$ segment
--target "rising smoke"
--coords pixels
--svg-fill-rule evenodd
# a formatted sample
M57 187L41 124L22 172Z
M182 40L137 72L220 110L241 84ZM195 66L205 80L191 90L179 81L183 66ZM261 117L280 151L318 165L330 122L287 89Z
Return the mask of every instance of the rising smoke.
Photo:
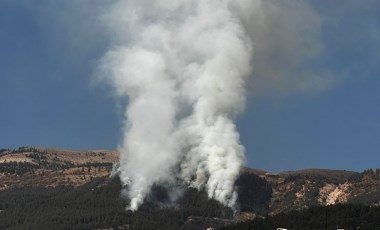
M119 97L128 99L128 105L125 112L125 121L124 138L119 150L121 154L119 174L122 182L126 186L124 191L131 200L128 209L137 210L155 184L172 184L181 183L207 192L208 196L217 200L226 206L234 207L237 197L234 185L240 169L245 160L244 149L239 140L239 135L233 120L244 108L246 97L246 86L252 71L252 61L255 53L254 36L255 31L250 24L263 16L264 1L258 0L123 0L115 3L105 18L115 36L115 45L102 60L103 75L114 87ZM257 14L256 18L250 14Z

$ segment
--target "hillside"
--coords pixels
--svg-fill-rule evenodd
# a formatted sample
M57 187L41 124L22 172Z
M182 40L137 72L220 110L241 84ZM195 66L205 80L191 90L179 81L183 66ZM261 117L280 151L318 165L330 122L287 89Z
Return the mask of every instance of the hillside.
M273 216L259 217L253 220L242 222L234 223L224 227L220 228L220 230L273 230L281 227L286 229L297 230L313 229L320 230L335 230L339 229L354 230L358 229L363 230L376 230L380 229L380 207L378 206L371 207L359 204L337 204L339 205L321 206L314 206L307 209L300 210L283 213Z
M21 147L17 149L11 150L4 149L0 150L0 190L30 186L52 187L70 185L75 186L79 186L84 184L95 178L104 177L108 177L112 168L112 164L118 160L118 153L114 151L102 150L82 151L64 150L60 149L44 148Z
M297 172L287 173L282 173L278 179L272 182L274 189L272 196L270 211L273 214L291 210L298 210L315 205L329 205L349 203L360 203L368 205L378 205L380 200L380 170L368 170L361 173L346 171L314 169L304 170Z
M363 204L369 206L378 206L380 202L380 170L367 170L361 173L341 170L321 169L308 169L296 171L289 171L276 174L270 173L263 170L244 168L236 183L239 195L240 210L239 214L233 218L232 210L223 207L215 201L209 200L204 192L200 192L190 189L185 189L183 197L173 206L166 206L165 201L166 193L164 188L156 185L140 212L134 213L126 212L124 208L126 201L120 198L121 186L117 179L110 179L113 163L118 161L118 153L114 151L98 150L73 151L69 150L46 148L22 147L14 150L0 149L0 211L0 221L6 225L0 225L1 229L12 229L20 222L25 223L29 226L40 226L37 219L30 219L36 209L48 218L55 221L49 221L51 228L58 229L59 224L66 215L71 220L66 220L71 229L87 229L101 228L108 229L129 229L124 225L133 226L140 226L142 222L165 220L159 229L202 229L209 226L220 227L239 221L251 220L259 216L274 215L307 208L316 205L323 206L341 204ZM77 217L71 216L76 210L84 210ZM162 219L162 215L169 215L167 219ZM20 219L11 219L20 215ZM55 213L56 208L61 213ZM151 229L148 227L140 229Z
M380 205L380 170L367 170L361 173L343 170L319 169L308 169L293 171L288 171L276 174L268 173L264 173L260 170L245 169L243 172L253 173L270 184L272 189L271 199L268 208L268 213L272 215L293 210L299 210L310 207L314 205L320 205L324 206L329 205L351 203L357 203L374 206Z

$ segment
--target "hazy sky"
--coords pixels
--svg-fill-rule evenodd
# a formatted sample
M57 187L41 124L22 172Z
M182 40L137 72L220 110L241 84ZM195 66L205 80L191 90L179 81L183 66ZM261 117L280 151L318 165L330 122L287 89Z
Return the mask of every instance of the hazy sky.
M350 1L345 0L327 1L299 1L272 11L269 15L264 28L254 28L257 33L257 57L253 60L254 72L252 83L248 87L249 99L245 113L238 118L238 128L241 134L241 140L247 150L248 166L274 171L279 171L314 167L343 169L359 171L380 166L380 2L374 0ZM111 1L47 1L24 1L2 0L0 7L0 148L13 148L21 146L46 146L76 149L115 149L120 141L123 111L108 86L94 80L99 60L110 47L110 41L113 37L99 16Z

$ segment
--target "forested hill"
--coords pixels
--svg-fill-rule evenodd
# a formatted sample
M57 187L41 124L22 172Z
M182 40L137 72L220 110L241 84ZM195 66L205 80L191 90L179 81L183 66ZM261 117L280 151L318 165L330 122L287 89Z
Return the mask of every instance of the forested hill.
M77 151L47 148L22 147L17 149L0 149L0 229L205 229L210 226L220 227L247 221L247 225L238 225L250 229L260 223L270 226L288 218L285 213L293 215L304 215L308 219L307 207L316 207L315 212L322 212L318 209L328 205L340 209L360 207L360 218L366 218L366 224L375 223L367 216L367 209L374 210L380 203L380 169L368 170L361 173L339 170L311 169L274 174L260 170L245 168L236 182L239 197L240 211L234 216L232 210L222 206L218 202L208 199L206 194L192 189L184 189L184 196L172 205L167 205L167 194L164 188L155 186L142 208L137 212L125 211L126 200L121 199L120 194L121 187L117 178L110 178L114 162L118 162L118 153L114 151L100 150ZM368 211L369 215L373 215L373 211ZM362 227L375 225L357 225ZM294 228L299 225L293 223Z
M174 204L166 205L167 195L163 187L155 186L145 203L137 212L125 211L127 201L120 197L121 186L117 177L111 178L112 164L118 160L113 151L74 151L26 147L12 150L4 149L0 151L0 185L0 229L205 229L210 226L219 227L230 224L236 220L231 209L224 207L214 200L208 199L205 192L199 192L193 189L184 189L182 197ZM261 178L254 174L243 173L237 182L242 185L240 193L244 203L243 209L248 213L267 213L272 191L271 185Z

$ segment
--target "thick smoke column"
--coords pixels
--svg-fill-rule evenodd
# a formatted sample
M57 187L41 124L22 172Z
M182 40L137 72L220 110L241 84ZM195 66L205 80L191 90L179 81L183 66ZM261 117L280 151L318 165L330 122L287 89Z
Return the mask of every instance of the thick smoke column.
M244 159L244 148L239 141L239 135L233 122L234 117L244 110L245 98L245 85L251 70L252 43L242 22L242 9L255 7L252 1L232 0L129 0L117 2L106 17L118 39L118 44L104 56L102 63L104 74L116 89L118 96L129 99L125 114L126 119L124 140L121 146L120 175L122 182L127 185L126 194L131 200L129 209L136 210L142 203L153 185L159 183L175 183L179 180L190 186L205 190L210 198L214 198L223 204L233 207L236 200L236 194L234 190L234 183Z

